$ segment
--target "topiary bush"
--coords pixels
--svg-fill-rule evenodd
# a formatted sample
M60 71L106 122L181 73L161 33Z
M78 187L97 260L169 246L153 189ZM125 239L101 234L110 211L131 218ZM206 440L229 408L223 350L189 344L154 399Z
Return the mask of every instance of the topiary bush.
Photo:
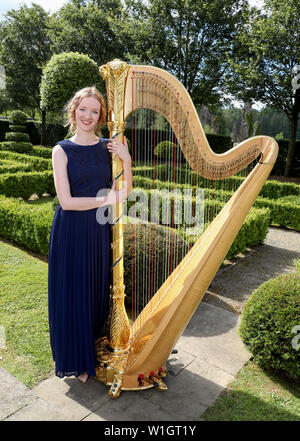
M135 292L134 308L137 313L141 311L145 305L160 287L167 278L184 257L189 248L187 242L169 228L161 225L143 223L132 225L129 223L124 225L124 280L126 297L125 302L127 306L132 305L132 278ZM153 276L151 275L152 261L152 257L154 262L154 269L158 264L159 270L153 270ZM169 244L173 243L173 252L171 257L171 245L166 251L166 240ZM132 242L132 228L134 232L134 239ZM145 286L152 287L152 292L151 288L147 290ZM131 268L134 262L133 274ZM139 277L135 274L139 271ZM138 243L139 245L138 249L136 248ZM172 269L171 266L171 260L172 258Z
M15 151L21 153L26 153L32 151L33 145L29 141L29 136L26 132L27 115L23 112L19 110L14 110L9 117L9 126L10 132L6 132L5 140L2 144L2 149L7 150Z
M174 143L170 141L163 141L156 145L155 150L155 155L163 159L168 159L172 160L173 156L174 148Z
M253 355L255 360L261 367L278 371L283 373L293 379L300 380L300 348L295 346L295 330L300 324L300 274L297 270L296 272L278 276L262 284L252 295L246 305L243 312L240 328L240 334L243 341Z
M45 109L55 111L61 111L70 98L81 88L94 85L101 91L104 86L104 82L99 74L99 69L96 62L87 55L76 52L61 52L63 53L53 55L43 69L43 73L40 85L41 103L41 109Z

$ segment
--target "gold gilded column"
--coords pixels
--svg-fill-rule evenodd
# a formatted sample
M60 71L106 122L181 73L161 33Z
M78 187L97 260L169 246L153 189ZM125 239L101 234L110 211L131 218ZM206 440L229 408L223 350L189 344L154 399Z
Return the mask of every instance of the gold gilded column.
M97 358L98 366L95 371L98 378L106 383L112 385L110 395L115 398L119 395L122 384L122 377L123 369L126 363L129 347L130 331L130 327L124 303L125 297L123 254L123 204L117 204L113 206L112 235L112 272L111 303L109 329L109 334L106 339L97 342ZM111 62L100 67L100 73L106 84L107 96L107 116L110 138L114 137L122 142L125 127L124 114L124 93L129 66L124 62L116 59ZM116 180L116 189L120 190L124 184L123 179L123 168L122 161L114 154L112 154L112 178Z

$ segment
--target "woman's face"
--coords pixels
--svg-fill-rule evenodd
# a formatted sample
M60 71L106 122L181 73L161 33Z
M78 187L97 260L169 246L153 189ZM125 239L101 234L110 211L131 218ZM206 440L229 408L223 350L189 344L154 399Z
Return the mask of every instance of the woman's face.
M80 129L86 132L95 132L95 127L99 121L101 108L101 104L96 98L92 97L84 97L81 101L78 107L76 108L75 113L76 130Z

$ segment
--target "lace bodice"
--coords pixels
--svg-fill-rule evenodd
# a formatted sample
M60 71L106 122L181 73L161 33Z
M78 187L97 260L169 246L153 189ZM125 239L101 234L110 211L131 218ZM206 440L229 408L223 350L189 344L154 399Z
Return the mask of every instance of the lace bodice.
M107 144L108 140L101 137L97 144L83 146L75 143L67 139L62 140L57 143L63 148L68 158L67 170L70 186L71 196L76 197L92 197L96 196L98 191L102 189L111 187L111 169L109 151L108 153Z

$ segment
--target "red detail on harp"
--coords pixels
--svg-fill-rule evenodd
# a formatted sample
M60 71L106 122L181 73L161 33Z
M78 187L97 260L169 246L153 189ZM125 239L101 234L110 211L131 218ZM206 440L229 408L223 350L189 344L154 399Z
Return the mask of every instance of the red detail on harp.
M144 380L143 382L144 378L144 376L145 375L141 374L139 375L137 381L138 379L139 386L143 386L144 384Z
M152 378L154 376L154 372L152 370L149 374L149 378Z

